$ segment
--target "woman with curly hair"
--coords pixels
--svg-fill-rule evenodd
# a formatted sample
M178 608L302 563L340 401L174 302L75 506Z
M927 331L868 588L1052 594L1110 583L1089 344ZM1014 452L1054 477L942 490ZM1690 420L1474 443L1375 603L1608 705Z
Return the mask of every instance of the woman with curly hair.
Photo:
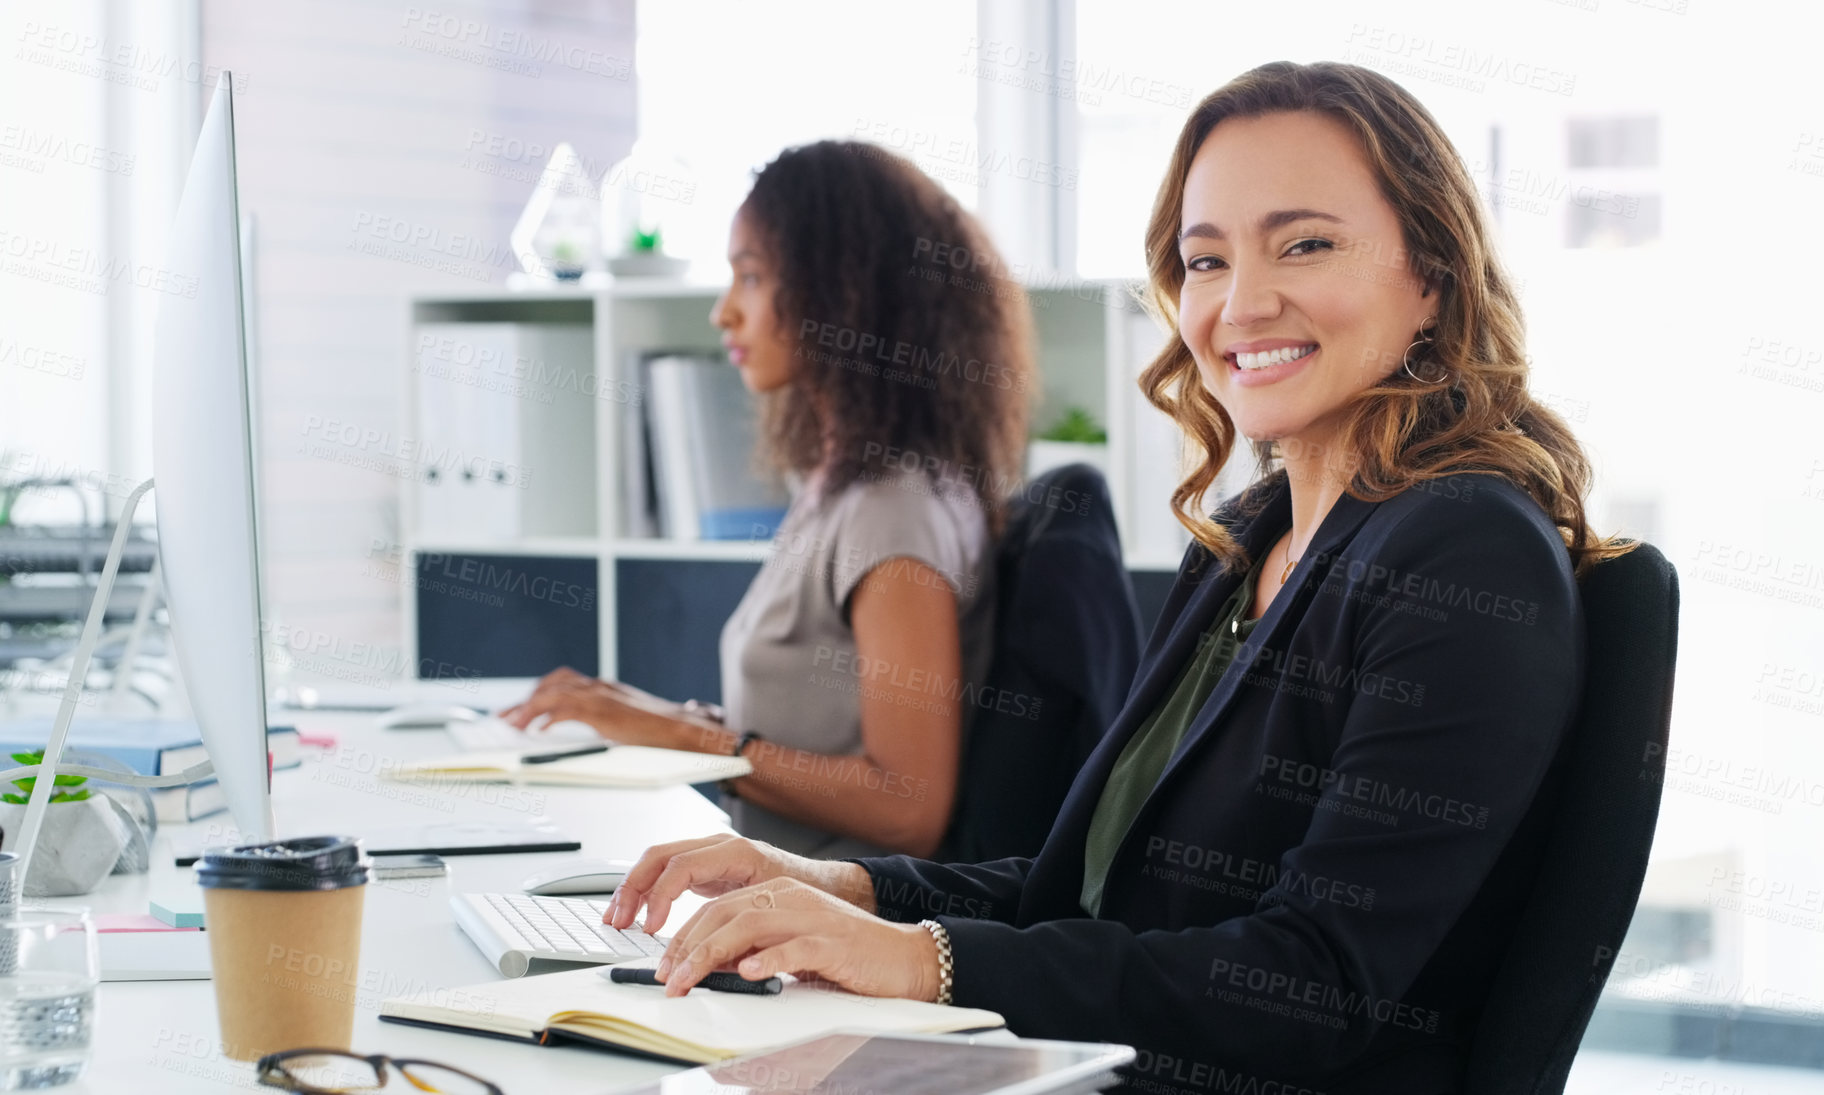
M1151 297L1172 333L1140 387L1183 427L1199 459L1173 504L1194 537L1122 711L1083 769L1036 857L949 866L903 856L814 863L749 840L723 836L650 848L616 895L608 919L658 930L685 889L715 897L675 933L658 972L675 995L720 967L751 977L805 970L858 991L995 1009L1020 1036L1114 1041L1136 1046L1135 1089L1440 1093L1456 1091L1487 992L1536 876L1586 665L1578 573L1628 547L1592 534L1584 515L1589 463L1564 423L1528 393L1519 302L1497 259L1474 181L1434 118L1407 91L1373 71L1340 63L1277 63L1249 71L1204 99L1183 126L1145 237ZM1264 461L1260 480L1204 517L1200 496L1244 436Z
M728 256L735 278L710 315L746 385L762 397L763 456L801 482L768 558L721 634L722 708L672 702L564 669L545 678L528 700L502 714L523 729L539 719L587 721L615 741L748 757L755 773L725 785L725 802L740 832L811 857L934 852L946 832L955 796L965 714L986 673L994 622L993 545L1009 489L1019 481L1032 368L1027 305L977 221L910 162L866 143L827 141L787 150L760 172L732 224ZM955 256L966 256L967 280L950 277Z

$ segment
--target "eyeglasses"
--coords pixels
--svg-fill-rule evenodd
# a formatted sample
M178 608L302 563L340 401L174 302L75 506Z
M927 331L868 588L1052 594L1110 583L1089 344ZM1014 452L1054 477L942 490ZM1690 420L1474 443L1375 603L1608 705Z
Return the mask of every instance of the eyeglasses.
M265 1055L256 1064L258 1083L305 1095L356 1095L385 1088L390 1067L397 1070L414 1089L438 1095L504 1095L502 1088L451 1066L416 1059L397 1059L382 1055L363 1056L340 1050L303 1048Z

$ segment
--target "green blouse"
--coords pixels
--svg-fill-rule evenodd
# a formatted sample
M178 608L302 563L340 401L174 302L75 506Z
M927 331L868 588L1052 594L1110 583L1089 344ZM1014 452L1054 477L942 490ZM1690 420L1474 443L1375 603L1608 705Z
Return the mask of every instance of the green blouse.
M1258 621L1246 617L1252 604L1261 561L1257 559L1222 608L1163 702L1129 741L1111 770L1087 833L1081 907L1091 918L1099 915L1109 868L1132 823L1159 780L1187 730Z

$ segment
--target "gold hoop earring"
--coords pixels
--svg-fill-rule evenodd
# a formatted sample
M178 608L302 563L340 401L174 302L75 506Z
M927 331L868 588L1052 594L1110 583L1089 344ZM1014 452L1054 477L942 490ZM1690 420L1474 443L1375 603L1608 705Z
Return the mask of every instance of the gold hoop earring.
M1440 383L1448 377L1448 369L1444 370L1439 377L1429 380L1418 377L1411 369L1410 356L1414 349L1430 345L1434 342L1437 328L1435 316L1428 319L1432 326L1428 332L1422 324L1418 336L1409 346L1402 359L1403 368L1407 375L1417 382L1424 384Z

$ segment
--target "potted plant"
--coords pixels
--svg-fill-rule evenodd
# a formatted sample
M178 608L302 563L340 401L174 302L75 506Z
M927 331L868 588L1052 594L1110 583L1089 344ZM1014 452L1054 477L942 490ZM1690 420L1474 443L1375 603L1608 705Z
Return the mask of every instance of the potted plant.
M87 777L60 774L54 777L55 788L44 816L28 877L24 880L23 891L26 896L63 896L88 893L110 874L133 836L106 797L83 787ZM15 851L30 795L36 783L36 776L12 781L18 790L0 795L0 850ZM15 753L11 758L20 765L40 764L43 751Z
M662 227L654 223L640 222L630 228L623 253L609 260L608 264L611 272L618 276L650 276L671 277L680 276L688 264L685 260L667 255L664 251Z
M580 279L586 270L586 262L581 249L576 242L564 238L553 245L548 264L555 278L561 281L575 281Z
M1029 443L1027 458L1027 477L1031 478L1058 467L1073 463L1087 463L1107 475L1107 434L1086 408L1071 405L1051 426L1040 433Z
M693 237L693 226L701 231L701 211L694 206L698 188L696 171L683 159L648 136L636 140L626 157L612 165L601 178L601 238L609 272L615 277L681 278L701 246Z

